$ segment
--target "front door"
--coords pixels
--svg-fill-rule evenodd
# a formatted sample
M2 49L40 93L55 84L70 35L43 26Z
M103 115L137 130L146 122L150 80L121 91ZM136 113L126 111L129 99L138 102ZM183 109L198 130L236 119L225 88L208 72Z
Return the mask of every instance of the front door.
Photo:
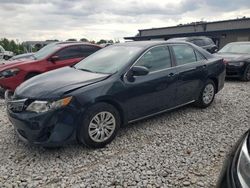
M128 116L129 121L159 112L165 109L173 107L175 104L173 99L175 95L176 89L176 85L175 83L177 79L175 68L172 67L172 62L168 46L157 46L147 51L133 66L143 66L149 69L149 74L144 76L137 76L133 82L129 81L125 76L124 82L125 88L125 92L123 95L125 98L125 105Z
M72 46L66 47L60 50L51 56L57 56L58 58L59 59L54 62L51 62L49 57L48 62L48 70L51 70L66 66L70 66L75 64L82 60L84 57L84 55L79 45L74 45L76 46Z

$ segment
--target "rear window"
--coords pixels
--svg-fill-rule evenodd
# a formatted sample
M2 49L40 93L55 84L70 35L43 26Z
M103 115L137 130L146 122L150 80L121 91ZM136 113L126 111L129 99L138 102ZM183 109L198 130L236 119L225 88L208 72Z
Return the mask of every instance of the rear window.
M205 46L205 42L201 39L195 39L191 41L193 43L198 46Z
M194 49L189 46L185 45L173 45L172 47L175 57L177 65L182 65L194 62L196 62L196 56L194 50Z
M213 45L215 43L211 40L213 39L208 38L204 38L204 41L205 45Z

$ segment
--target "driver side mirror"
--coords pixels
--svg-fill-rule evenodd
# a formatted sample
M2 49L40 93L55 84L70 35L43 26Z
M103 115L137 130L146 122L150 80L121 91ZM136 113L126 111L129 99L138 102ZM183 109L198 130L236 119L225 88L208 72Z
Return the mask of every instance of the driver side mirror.
M149 72L148 68L147 68L143 66L135 66L131 68L132 73L133 71L133 76L143 76L148 74Z
M59 60L59 56L52 56L50 59L51 62L54 63Z
M149 69L143 66L135 66L133 67L129 70L129 71L127 75L128 81L133 82L135 80L134 76L143 76L148 74L149 73Z

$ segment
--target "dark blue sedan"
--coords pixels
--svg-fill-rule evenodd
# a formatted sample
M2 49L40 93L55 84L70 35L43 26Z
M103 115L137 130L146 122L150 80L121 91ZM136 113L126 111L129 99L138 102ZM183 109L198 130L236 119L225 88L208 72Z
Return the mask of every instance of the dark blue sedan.
M142 42L131 42L112 45L101 50L83 60L74 66L63 68L37 76L25 82L17 88L13 96L6 93L8 115L21 139L28 142L45 146L57 146L70 141L75 140L90 147L103 147L114 139L120 126L192 103L203 108L207 107L213 102L215 94L223 88L225 76L225 66L222 59L214 56L202 49L190 43L183 42L146 41Z

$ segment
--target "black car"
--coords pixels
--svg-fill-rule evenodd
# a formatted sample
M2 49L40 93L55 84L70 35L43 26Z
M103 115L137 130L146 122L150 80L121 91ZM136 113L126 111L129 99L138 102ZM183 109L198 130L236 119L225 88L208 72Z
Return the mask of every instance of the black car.
M250 131L248 130L238 141L235 145L230 153L227 157L224 163L224 164L219 180L217 184L217 188L249 188L250 186Z
M74 66L63 68L40 75L25 82L17 88L11 99L6 92L8 115L10 120L14 125L20 138L26 141L47 146L60 145L65 142L73 140L77 140L86 145L92 147L103 147L113 140L120 126L176 108L192 103L196 103L200 107L208 107L212 102L216 93L222 89L224 85L225 71L225 66L222 59L215 57L204 50L190 43L178 42L175 43L171 42L143 41L145 42L132 42L112 45L103 49L83 60Z
M226 76L229 77L235 77L240 78L244 81L250 81L250 42L232 42L234 43L230 43L223 47L217 54L220 57L225 58L223 59L227 62L226 71Z
M218 47L215 44L212 39L204 36L195 36L191 37L187 37L173 38L167 40L170 42L179 41L183 41L192 43L206 50L211 53L214 53L218 51Z

